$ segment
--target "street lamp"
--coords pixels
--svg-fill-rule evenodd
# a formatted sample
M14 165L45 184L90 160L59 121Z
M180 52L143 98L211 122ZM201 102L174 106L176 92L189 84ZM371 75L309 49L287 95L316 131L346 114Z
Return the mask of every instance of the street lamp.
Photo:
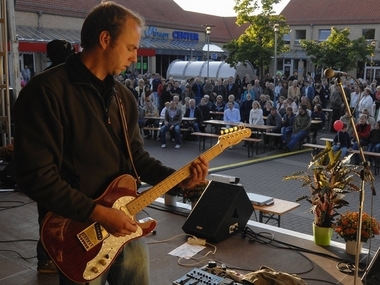
M274 24L273 28L275 33L275 37L274 50L274 86L276 86L276 81L277 65L277 38L279 30L279 24Z
M205 27L205 31L207 40L207 78L209 78L209 51L210 41L211 27L215 27L212 25L207 24L205 25L201 25Z

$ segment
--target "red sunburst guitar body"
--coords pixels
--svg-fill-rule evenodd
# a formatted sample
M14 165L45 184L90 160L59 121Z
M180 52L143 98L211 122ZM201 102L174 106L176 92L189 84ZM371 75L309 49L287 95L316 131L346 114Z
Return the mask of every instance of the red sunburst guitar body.
M138 222L138 229L135 233L122 237L116 237L109 234L99 223L83 223L64 218L52 213L48 213L44 221L41 230L41 240L48 253L61 272L74 282L81 283L88 282L98 277L106 271L111 265L125 244L132 240L148 234L155 228L156 223L153 219L147 218ZM134 178L129 175L122 175L115 179L108 187L102 196L95 200L97 204L122 210L131 218L135 221L135 215L142 210L156 199L190 176L190 162L186 165L153 187L139 195L136 195L136 183ZM208 161L220 154L224 149L239 142L243 139L251 135L251 130L240 127L231 132L220 136L217 144L205 152L203 155Z

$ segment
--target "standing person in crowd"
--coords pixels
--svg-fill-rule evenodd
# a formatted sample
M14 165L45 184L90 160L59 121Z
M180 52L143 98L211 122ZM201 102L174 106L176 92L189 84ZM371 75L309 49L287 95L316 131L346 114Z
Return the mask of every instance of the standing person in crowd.
M358 119L359 115L358 109L357 109L359 101L361 94L361 90L360 86L355 86L354 90L355 91L350 94L350 109L352 113L353 116Z
M332 94L330 98L330 107L333 111L332 112L332 116L330 130L331 132L335 132L334 125L334 123L337 119L338 121L341 116L341 111L344 105L342 100L341 93L339 86L337 86Z
M254 82L254 84L252 88L255 94L255 97L257 101L263 93L263 89L260 85L260 81L257 79L255 79Z
M380 86L377 86L375 90L374 96L374 100L376 108L376 111L374 115L374 118L377 118L380 112L379 113L380 103Z
M214 86L211 83L209 79L206 79L204 84L203 87L203 94L211 96L213 91Z
M279 95L282 96L286 99L288 96L288 83L287 81L283 81L282 83L282 87L281 87Z
M192 91L192 86L189 84L188 83L185 87L185 91L182 93L181 97L181 99L182 97L181 102L184 102L184 99L187 97L189 97L189 99L195 99L195 94L193 90Z
M160 113L164 106L165 102L170 102L172 99L172 94L169 89L169 84L165 83L164 85L163 83L163 87L160 95L159 98L160 101L159 106L161 106L161 109L158 109Z
M160 74L158 73L156 73L153 78L151 84L150 82L152 92L153 94L153 102L156 106L159 110L160 109L159 102L159 97L158 88L161 83L162 85L162 80Z
M270 99L270 100L274 101L275 97L274 99L274 91L271 87L271 85L269 81L266 81L265 84L265 88L263 92L263 94L268 95Z
M256 96L254 91L252 87L252 84L248 84L245 91L244 92L241 99L243 101L245 100L248 94L250 94L252 100L256 100Z
M110 208L95 202L94 199L103 195L108 185L116 178L124 174L129 174L139 181L139 177L148 184L155 185L175 171L152 157L144 149L138 125L138 112L134 96L120 83L113 78L132 63L137 61L137 52L144 22L137 14L114 2L102 2L93 9L84 21L81 33L82 52L70 56L65 63L33 77L21 91L14 106L15 140L14 151L16 180L19 187L23 192L37 202L40 223L49 211L65 218L80 222L89 221L98 223L109 233L117 237L129 235L137 230L136 222L123 211L116 208ZM117 279L120 284L139 285L149 285L149 264L147 247L144 237L130 241L124 246L107 271L90 284L105 284L107 279L113 285ZM180 187L188 188L206 178L208 163L201 157L191 168L191 175L179 184ZM125 140L120 116L126 118L129 141ZM60 272L60 285L75 284ZM125 109L122 116L117 102L121 102ZM71 250L69 244L67 248L58 248L63 252Z
M347 154L348 150L351 146L351 140L349 135L347 132L347 124L343 122L343 126L342 130L337 132L334 138L333 142L333 146L332 148L333 152L338 152L336 151L341 150L341 159L343 159Z
M249 119L250 112L252 108L252 104L253 102L251 94L248 94L245 100L241 103L241 108L240 108L242 120L242 122L248 123Z
M138 84L135 88L136 93L137 91L137 95L139 103L140 105L142 95L144 91L145 82L144 79L140 79L138 80Z
M300 101L299 100L301 96L301 92L299 87L298 86L298 80L293 80L291 86L289 86L288 91L287 99L288 98L292 98L296 103Z
M327 108L328 104L329 104L330 96L330 92L328 83L327 79L323 79L321 89L321 93L320 97L322 102L322 107L323 109Z
M372 116L372 106L373 102L372 95L371 91L372 92L371 88L367 87L368 88L365 88L361 95L361 98L359 99L358 108L358 112L361 113L362 113L363 109L366 109L371 112L370 113Z
M226 102L227 102L227 90L225 86L224 86L221 78L218 78L212 94L214 98L210 97L210 100L215 102L218 95L221 95L223 100L221 101Z
M286 113L283 115L282 120L282 126L281 131L282 137L282 148L285 144L286 145L288 138L292 133L292 131L294 123L295 115L293 112L293 108L289 106L287 107L286 108Z
M305 80L304 83L304 87L302 89L301 96L305 96L308 100L310 103L314 101L313 100L315 95L315 90L313 86L312 86L308 80Z
M208 96L209 95L205 95L204 98L202 98L199 106L198 106L200 109L202 114L203 120L204 121L209 120L210 118L210 112L211 110L206 101L206 96ZM206 132L206 124L202 122L199 127L201 132Z
M273 107L273 105L270 109L270 113L267 118L265 124L269 126L273 126L274 128L267 130L267 133L281 133L282 121L280 114L278 114L276 107ZM265 138L265 147L269 147L269 142L270 136L266 135ZM278 137L274 137L275 142L274 142L273 146L275 147L279 145L279 139Z
M147 101L154 102L154 96L152 92L150 84L146 84L144 87L144 90L141 96L140 103L141 106L144 107Z
M347 132L350 138L352 138L353 134L353 130L348 111L345 109L346 110L343 116L340 117L340 120L347 125Z
M26 66L25 64L24 69L21 70L21 74L23 79L26 85L27 82L28 83L31 78L31 72L27 64Z
M196 76L195 81L192 85L192 90L194 91L195 95L196 105L198 105L200 101L200 100L203 96L204 95L202 85L201 79L198 76L197 78Z
M311 118L308 114L306 105L300 105L298 114L295 118L293 127L292 131L292 135L288 144L283 148L287 151L292 151L295 145L300 141L307 137L309 134L311 122Z
M182 89L178 86L180 85L179 81L174 81L174 84L170 90L170 91L173 95L176 94L179 96L183 95L182 94Z
M240 99L239 87L235 84L234 79L231 75L228 79L228 83L226 87L227 87L227 94L229 95L233 94L237 101L241 100Z

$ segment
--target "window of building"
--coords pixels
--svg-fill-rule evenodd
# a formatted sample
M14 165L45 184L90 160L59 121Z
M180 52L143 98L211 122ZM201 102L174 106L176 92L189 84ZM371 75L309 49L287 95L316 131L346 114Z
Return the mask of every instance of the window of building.
M371 40L375 39L375 29L363 29L362 32L362 34L366 40Z
M283 41L285 45L290 45L290 38L291 40L290 34L287 34L283 36Z
M300 45L300 40L302 40L306 39L306 30L296 30L295 33L295 45Z
M331 30L329 29L320 29L319 32L319 39L317 40L322 41L326 41L329 36L330 36L331 32Z

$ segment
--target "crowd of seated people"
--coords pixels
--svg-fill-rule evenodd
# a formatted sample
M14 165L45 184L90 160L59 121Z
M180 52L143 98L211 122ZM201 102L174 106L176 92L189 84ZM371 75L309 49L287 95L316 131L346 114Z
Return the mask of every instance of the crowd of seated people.
M347 126L345 131L350 138L351 145L348 147L356 148L353 129L363 129L363 115L367 116L365 122L370 130L359 138L364 141L361 145L367 147L371 151L380 152L376 139L375 130L370 136L371 130L377 129L380 116L380 86L375 82L369 83L365 80L360 80L360 87L352 80L343 80L343 84L339 84L333 79L319 78L317 80L308 73L304 78L296 70L289 77L277 75L275 83L269 75L262 81L257 77L252 78L248 75L224 78L211 79L196 77L178 81L172 78L166 79L158 74L130 74L124 82L136 98L138 106L142 108L140 113L145 112L145 116L149 118L153 104L156 108L161 117L165 117L172 107L171 102L180 110L182 116L196 116L195 123L187 123L195 131L206 132L205 120L212 119L228 121L232 120L252 124L273 124L273 116L281 118L280 128L276 125L274 130L268 132L277 132L282 135L274 144L279 148L283 148L287 151L293 150L297 143L312 134L312 142L316 143L318 132L325 127L327 119L325 108L331 109L328 119L330 123L329 130L335 133L334 122L339 119ZM160 138L164 128L160 132L148 131L144 132L144 138ZM349 114L344 105L343 95L345 93L355 124L352 125ZM157 121L139 122L145 126L157 126ZM173 138L176 142L176 146L181 145L181 137L176 140L175 133ZM162 140L162 146L167 144Z

